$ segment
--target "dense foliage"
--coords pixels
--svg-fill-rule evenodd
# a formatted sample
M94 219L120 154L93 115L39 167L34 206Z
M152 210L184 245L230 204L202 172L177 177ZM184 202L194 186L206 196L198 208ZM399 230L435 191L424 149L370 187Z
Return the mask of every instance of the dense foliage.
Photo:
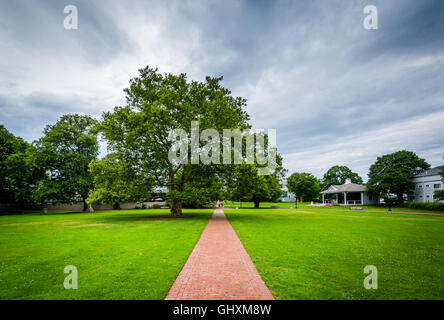
M19 184L18 186L16 181L12 181L13 177L11 175L15 173L19 167L13 169L8 164L8 159L12 156L24 153L30 145L23 140L22 138L16 137L11 133L2 125L0 125L0 203L10 203L16 201L19 197L16 192L20 192ZM19 171L21 175L25 172ZM20 165L20 161L16 164Z
M410 194L414 189L413 176L424 170L429 168L430 166L425 160L420 158L413 152L403 150L390 154L385 155L377 158L376 162L370 167L369 178L367 189L369 193L377 195L383 195L392 193L397 195L398 202L403 203L403 194Z
M58 202L71 203L84 200L84 211L87 207L85 201L93 184L93 178L88 169L88 164L98 156L98 147L97 134L90 131L98 122L87 115L68 114L61 117L56 124L47 126L44 130L44 136L30 145L17 138L2 132L2 136L7 137L1 143L3 157L1 163L2 179L8 183L7 189L14 194L15 201L22 203L32 203L43 204L49 202ZM4 160L4 155L8 156Z
M299 173L295 172L287 178L287 188L290 192L294 193L297 199L302 202L305 201L311 201L317 197L320 191L320 183L318 179L311 174L303 172Z
M277 161L277 166L273 174L267 175L262 175L258 174L258 165L242 164L235 166L234 173L234 178L230 185L232 188L231 199L238 201L243 201L247 202L250 201L254 202L255 208L259 208L261 202L276 202L282 193L281 184L286 171L282 166L282 159L278 154Z
M326 190L332 185L340 185L345 183L346 179L350 179L352 183L362 184L363 182L362 178L358 174L353 172L351 169L346 166L332 166L324 175L322 181L322 190Z
M128 163L142 173L144 178L154 181L158 187L167 187L169 200L171 205L171 214L176 217L181 215L183 202L200 194L210 199L209 195L214 195L214 186L210 183L201 183L203 178L208 181L212 179L217 181L223 173L230 166L213 164L209 165L203 170L197 170L198 164L191 164L191 156L189 152L184 163L173 163L169 161L169 152L173 144L169 137L170 132L175 129L182 129L190 136L192 121L199 121L199 132L210 127L220 133L225 129L237 128L242 129L247 127L248 116L243 110L246 100L239 97L233 98L229 90L220 85L221 78L206 77L204 82L193 81L189 82L185 74L176 75L168 74L162 75L155 69L148 67L139 70L139 76L131 80L129 88L125 89L127 105L114 108L113 112L104 113L100 128L103 136L107 139L109 150L116 154L120 160ZM199 141L199 146L205 145L203 141Z
M444 211L444 203L440 202L407 202L403 203L403 207L404 206L411 209L429 210L440 211Z
M145 201L149 198L153 181L149 181L149 177L143 176L143 173L139 172L128 162L121 161L116 154L109 154L101 160L93 159L89 165L91 173L93 177L94 187L89 196L87 203L91 205L95 203L113 204L117 208L121 203L132 202L141 202Z

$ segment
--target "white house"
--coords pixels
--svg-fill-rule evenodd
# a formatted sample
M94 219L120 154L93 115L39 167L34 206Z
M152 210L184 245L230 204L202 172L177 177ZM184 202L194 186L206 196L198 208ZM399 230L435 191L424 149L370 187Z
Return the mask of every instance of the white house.
M444 188L444 182L442 178L439 174L440 170L444 168L444 166L440 166L430 169L426 170L414 176L413 180L415 184L414 197L414 201L421 202L434 202L434 191L439 190Z
M321 192L322 196L323 203L325 203L325 194L336 194L336 203L343 205L354 205L358 204L365 205L374 205L378 204L378 198L374 196L367 194L365 185L358 184L352 183L350 179L346 179L345 184L339 185L334 185L330 186L327 190Z

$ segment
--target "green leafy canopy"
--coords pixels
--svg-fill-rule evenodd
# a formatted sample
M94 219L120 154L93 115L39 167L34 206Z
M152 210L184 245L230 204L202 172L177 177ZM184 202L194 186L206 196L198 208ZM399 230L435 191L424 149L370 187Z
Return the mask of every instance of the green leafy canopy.
M160 74L157 69L147 67L139 70L139 76L131 79L129 88L125 89L126 97L126 105L116 107L113 112L105 113L99 128L108 143L108 149L122 161L130 163L145 180L153 181L157 187L168 187L168 196L171 203L171 215L181 215L182 202L192 197L195 192L195 188L208 188L208 192L212 193L213 188L199 182L201 178L219 180L229 166L217 165L211 165L204 170L196 170L198 165L192 165L189 160L187 164L176 164L170 163L168 156L172 143L169 139L170 130L183 129L190 134L191 121L199 121L199 131L212 127L222 134L223 129L248 128L248 116L242 107L247 103L245 99L231 96L231 92L220 84L222 78L206 77L203 82L195 81L188 81L185 74L174 75L170 74Z
M297 172L290 175L287 179L287 188L290 192L294 193L301 202L305 200L310 201L314 199L318 196L320 189L320 182L316 177L309 173L301 172L303 173L297 173Z
M362 178L358 174L353 172L351 169L346 166L332 166L324 175L322 181L322 189L324 190L328 189L332 185L340 185L345 183L346 179L350 179L352 183L362 184L363 182Z
M368 192L378 195L392 193L397 195L398 201L403 202L403 194L412 192L414 189L413 177L420 172L431 167L424 159L418 157L414 152L403 150L397 152L378 157L375 163L370 167L369 176L367 187Z

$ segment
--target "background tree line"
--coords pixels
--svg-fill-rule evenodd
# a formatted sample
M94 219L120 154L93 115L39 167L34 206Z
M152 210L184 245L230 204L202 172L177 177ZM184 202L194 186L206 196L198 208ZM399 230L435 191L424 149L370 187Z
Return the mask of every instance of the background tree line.
M93 186L93 177L89 169L89 165L92 160L97 158L98 152L97 134L91 132L92 127L97 124L97 121L86 115L69 114L62 116L56 124L47 126L44 130L41 138L31 144L25 142L20 138L14 136L5 129L3 125L0 126L2 156L0 160L0 169L2 180L1 190L2 202L25 204L42 204L48 202L57 202L72 203L80 201L84 201L84 211L87 207L86 202L90 190Z
M404 150L381 156L376 159L375 163L370 166L368 175L369 179L366 185L368 193L378 197L387 197L391 194L395 194L399 203L404 202L404 194L409 195L413 193L415 185L413 181L413 177L422 171L430 168L430 165L423 159L418 157L414 152ZM308 173L293 173L287 180L287 189L296 195L299 201L306 201L319 200L319 192L327 189L332 185L340 185L345 183L346 179L350 179L352 183L363 184L363 179L356 173L346 166L334 166L326 172L321 180ZM442 190L435 192L435 200L443 199ZM444 179L443 170L441 173Z
M101 119L97 120L87 115L71 114L62 116L55 124L46 126L40 139L29 143L7 131L4 126L0 125L0 199L1 203L32 204L42 205L48 202L72 203L82 201L84 211L89 205L105 203L118 207L120 203L146 201L158 187L166 188L172 216L181 216L183 206L194 207L203 207L218 199L228 199L253 202L257 208L261 201L277 201L282 194L282 183L287 171L282 165L282 157L277 153L274 174L262 176L257 173L261 165L256 162L252 164L191 164L191 142L186 163L170 163L168 156L172 143L168 136L172 129L183 129L190 135L191 121L199 121L199 131L212 128L222 135L223 129L250 129L249 116L244 110L247 101L240 97L233 97L228 89L221 86L222 77L216 78L206 77L204 81L188 81L186 74L162 74L148 66L139 70L139 75L130 80L129 87L124 90L127 103L103 114ZM378 196L396 194L399 201L403 202L403 194L412 192L414 187L413 176L421 171L430 168L429 164L412 152L404 150L379 157L369 170L368 192ZM349 178L351 182L363 184L362 178L345 166L334 166L325 173L321 180L308 173L293 173L287 180L287 188L301 201L319 200L319 192L335 184L343 184ZM98 138L99 134L107 141L108 155L98 160L99 149ZM200 140L199 148L203 147L209 140ZM443 197L441 192L436 197Z

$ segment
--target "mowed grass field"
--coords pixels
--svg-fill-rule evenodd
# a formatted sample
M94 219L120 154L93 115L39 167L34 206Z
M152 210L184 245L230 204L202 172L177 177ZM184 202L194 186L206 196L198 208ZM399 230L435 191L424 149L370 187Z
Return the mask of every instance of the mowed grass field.
M363 206L359 205L335 206L315 207L311 206L309 202L300 203L298 202L297 208L302 209L308 209L331 210L338 210L339 208L342 210L350 210L351 207L362 207L362 211L367 211L388 212L389 207L381 205L380 206L374 205L367 205ZM270 209L271 206L278 206L282 209L289 209L290 207L295 208L295 202L281 202L277 203L267 202L260 202L260 209ZM414 213L418 212L423 213L439 213L444 214L444 211L440 211L434 210L434 211L422 209L412 209L404 207L393 207L393 206L389 208L394 212L410 212ZM238 207L239 209L254 208L254 202L242 202L228 201L228 206L226 207L233 208Z
M135 210L88 213L32 214L0 216L0 299L163 299L179 273L200 236L213 210L184 210L184 218L175 219L169 218L169 210ZM78 270L78 290L66 290L62 284L66 275L63 268L68 265L75 265Z
M290 204L267 204L262 209L226 209L225 212L264 280L277 299L444 299L444 217L406 214L388 214L384 208L370 208L381 212L352 211L345 207L314 208L303 205L296 209L289 209ZM184 210L184 218L169 218L169 210L124 210L90 213L69 213L31 214L0 216L0 299L163 299L180 271L198 240L213 210ZM79 274L79 290L64 290L63 281L67 275L63 271L66 265L77 266ZM378 269L378 290L366 290L363 285L365 265L375 265ZM266 209L272 205L288 206L283 209Z
M444 299L444 216L435 216L404 214L381 212L377 213L353 211L343 207L315 208L304 206L300 209L229 209L224 210L263 279L277 299ZM378 290L368 290L364 288L364 268L368 265L375 265L378 271Z

